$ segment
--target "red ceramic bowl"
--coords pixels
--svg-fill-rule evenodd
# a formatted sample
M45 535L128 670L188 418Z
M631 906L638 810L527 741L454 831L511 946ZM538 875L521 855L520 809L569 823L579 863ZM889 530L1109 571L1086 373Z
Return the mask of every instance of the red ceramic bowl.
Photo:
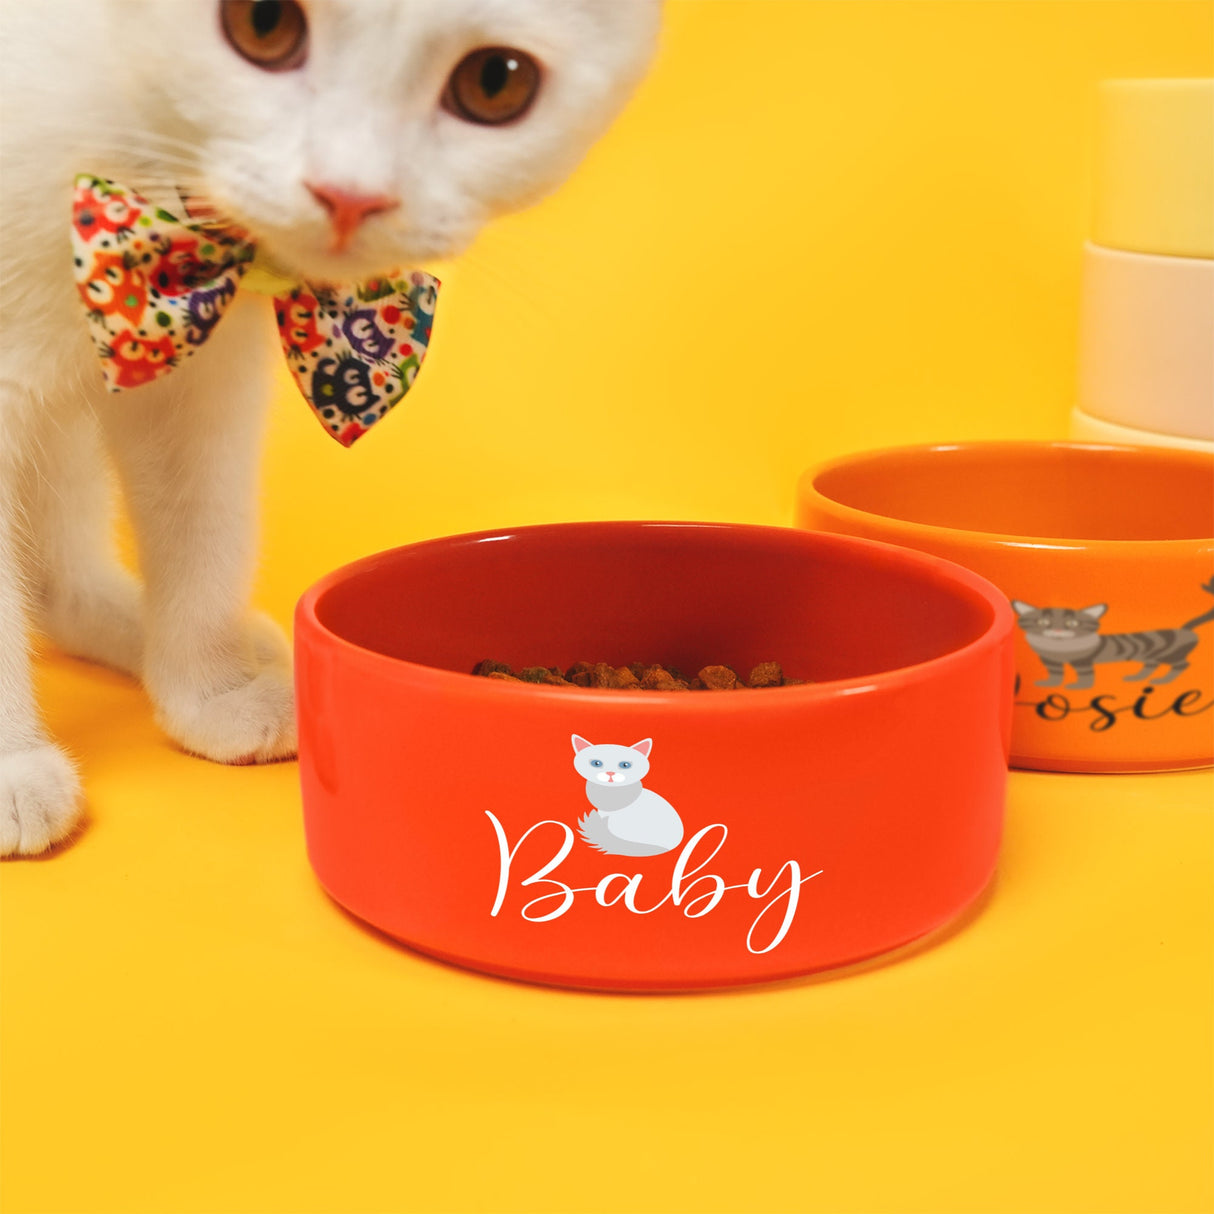
M671 990L772 980L853 962L904 944L945 924L977 896L992 874L1001 833L1010 717L1013 616L992 585L947 561L878 543L779 527L622 522L554 525L433 540L374 556L335 572L304 595L295 618L301 774L309 858L326 890L349 911L420 951L503 976L593 989ZM806 685L742 691L637 692L516 685L472 676L473 665L487 656L514 665L660 661L690 671L715 661L743 670L772 658Z

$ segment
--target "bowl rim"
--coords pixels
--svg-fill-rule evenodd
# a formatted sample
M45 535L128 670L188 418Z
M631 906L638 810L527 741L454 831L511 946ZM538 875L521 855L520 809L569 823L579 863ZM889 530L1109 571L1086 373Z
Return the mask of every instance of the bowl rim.
M406 551L457 544L462 545L538 532L589 528L615 530L680 527L741 533L773 533L809 537L822 546L861 552L866 549L885 562L914 566L926 576L964 593L971 602L980 602L991 611L986 627L974 639L927 660L865 675L763 690L769 693L759 698L741 697L742 704L766 704L767 708L832 700L839 696L887 692L942 674L957 663L980 659L982 652L1010 644L1017 625L1009 600L991 581L951 560L886 542L824 531L764 524L685 520L638 519L634 520L593 520L544 523L432 537L360 557L326 574L300 596L294 613L296 666L298 670L310 636L335 646L354 666L381 676L396 671L413 685L451 694L513 696L521 693L517 685L388 655L358 644L327 627L319 618L318 607L330 589ZM525 684L524 694L552 703L619 704L621 708L679 706L695 711L737 711L739 697L642 690L566 687Z
M1214 526L1210 536L1166 539L1090 539L990 531L925 523L863 509L842 502L818 489L817 479L840 468L854 467L892 456L917 454L927 458L959 451L1001 451L1011 454L1018 452L1074 451L1086 454L1109 451L1196 466L1211 467L1211 456L1203 451L1169 447L1110 442L1030 439L1026 440L985 440L898 445L848 453L809 467L798 478L796 493L798 504L825 503L830 512L844 518L873 525L903 536L932 536L959 546L974 548L990 545L1003 548L1089 553L1110 556L1130 550L1135 560L1166 559L1214 547Z

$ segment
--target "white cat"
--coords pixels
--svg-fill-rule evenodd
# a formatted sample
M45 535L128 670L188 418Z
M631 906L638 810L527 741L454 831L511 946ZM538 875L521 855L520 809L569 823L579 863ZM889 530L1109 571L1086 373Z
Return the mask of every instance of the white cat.
M188 751L226 763L271 761L293 755L296 736L287 644L277 627L247 609L255 551L257 465L267 391L263 370L277 343L269 299L242 290L206 347L162 380L116 395L107 395L73 280L69 231L73 181L80 172L113 179L170 209L181 191L208 204L212 216L247 231L278 271L295 280L349 281L459 253L492 216L529 204L559 184L620 109L651 57L659 19L658 0L0 0L0 853L36 853L70 832L81 810L78 774L40 722L31 683L26 630L39 628L66 651L140 676L166 731ZM107 454L115 467L136 530L142 587L119 567L111 553Z
M579 830L585 843L607 854L638 856L658 855L672 850L681 843L684 833L682 821L673 806L656 792L644 788L641 782L649 770L652 739L645 739L630 746L611 744L593 744L575 733L571 738L575 754L574 769L586 779L586 796L595 809L579 820Z

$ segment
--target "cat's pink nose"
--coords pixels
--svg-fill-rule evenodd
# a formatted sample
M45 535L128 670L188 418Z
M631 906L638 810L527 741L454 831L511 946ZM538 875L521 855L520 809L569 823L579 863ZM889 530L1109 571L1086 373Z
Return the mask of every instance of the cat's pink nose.
M366 219L372 215L392 210L399 206L399 200L392 196L360 194L333 186L304 182L305 186L327 212L334 234L331 252L341 252L347 247L351 237Z

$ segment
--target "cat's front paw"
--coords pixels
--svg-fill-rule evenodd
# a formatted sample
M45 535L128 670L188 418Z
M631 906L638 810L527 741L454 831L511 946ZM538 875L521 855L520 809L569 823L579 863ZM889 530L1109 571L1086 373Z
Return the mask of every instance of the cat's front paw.
M34 748L0 755L0 855L34 855L44 851L70 834L80 820L83 809L80 782L74 766L61 749L48 743Z
M160 725L188 752L222 763L233 764L265 763L295 757L297 741L293 689L289 670L268 665L258 674L235 688L212 694L177 692L159 704Z

